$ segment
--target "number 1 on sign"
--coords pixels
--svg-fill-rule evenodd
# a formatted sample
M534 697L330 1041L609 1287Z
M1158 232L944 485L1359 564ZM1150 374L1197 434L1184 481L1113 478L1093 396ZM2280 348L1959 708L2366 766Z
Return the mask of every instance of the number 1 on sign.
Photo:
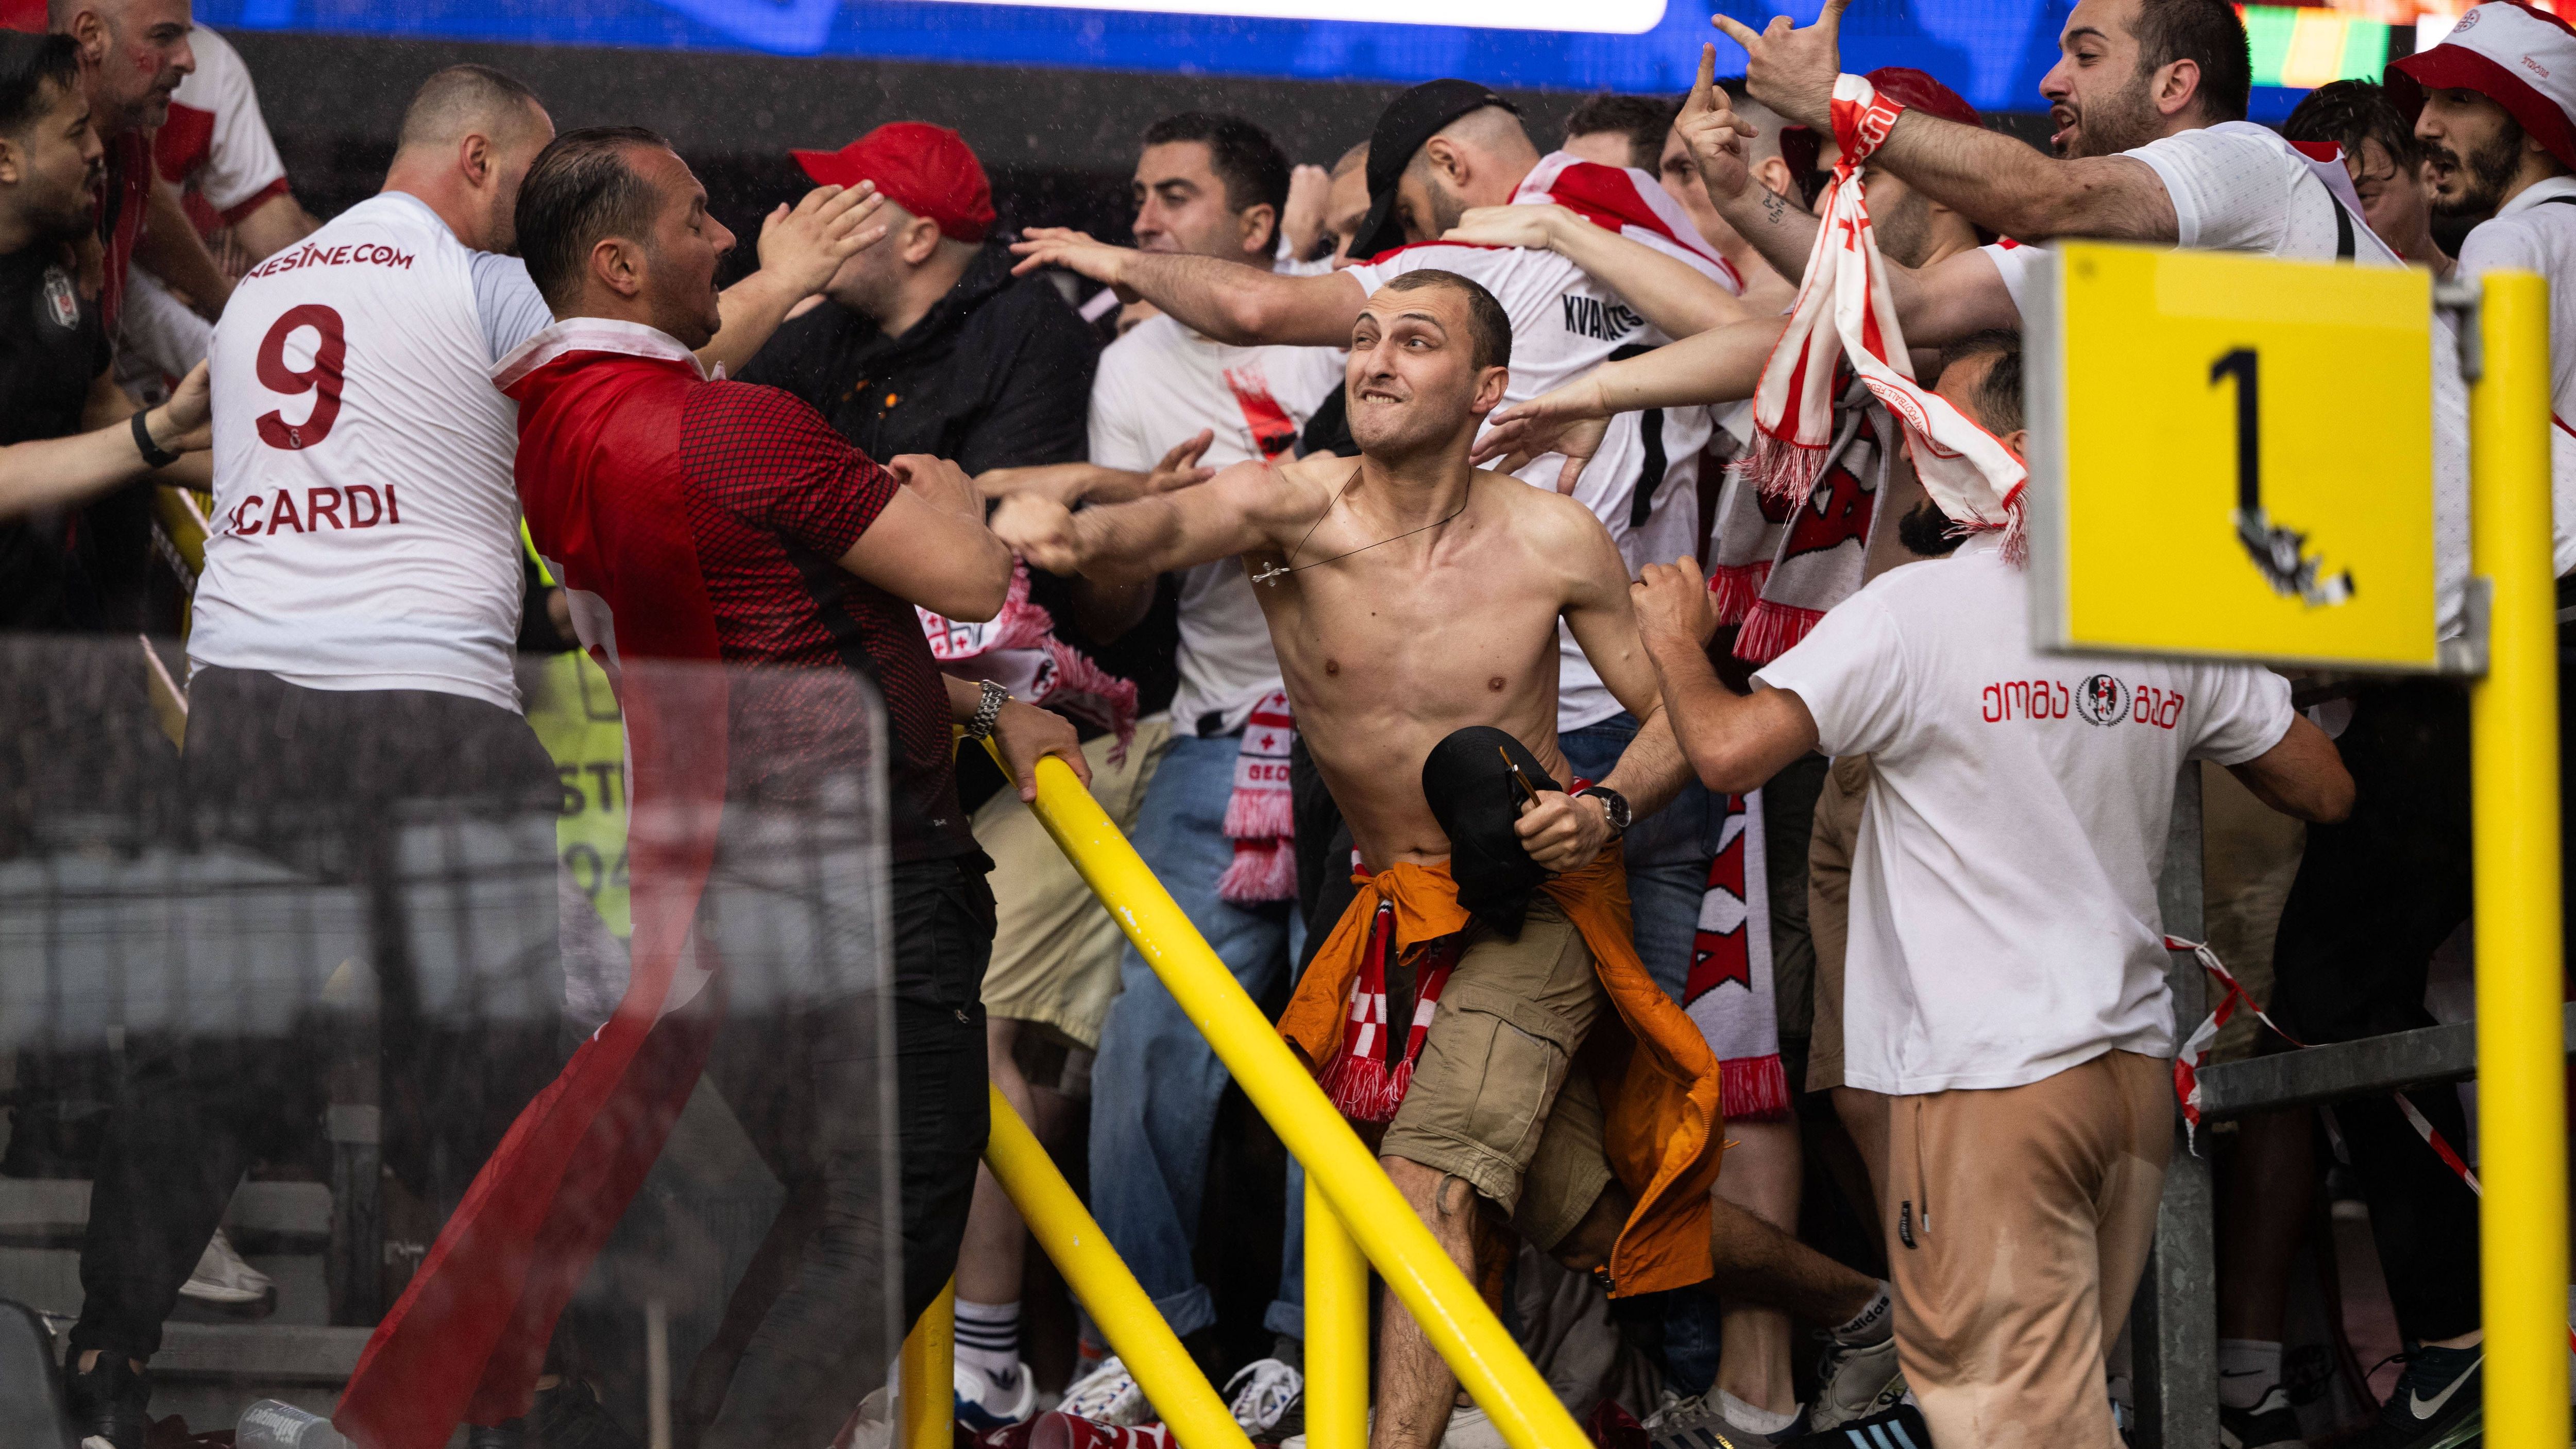
M2321 561L2305 553L2306 533L2271 523L2261 501L2259 355L2255 349L2238 347L2222 354L2210 366L2209 381L2212 387L2231 377L2235 380L2237 500L2235 519L2236 533L2254 564L2277 594L2301 598L2311 606L2339 604L2353 596L2354 586L2349 570L2320 581Z

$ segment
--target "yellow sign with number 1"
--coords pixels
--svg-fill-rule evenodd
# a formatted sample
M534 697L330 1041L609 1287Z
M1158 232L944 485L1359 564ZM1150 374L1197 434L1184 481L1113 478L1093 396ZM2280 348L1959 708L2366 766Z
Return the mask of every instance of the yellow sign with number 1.
M2429 274L2413 269L2294 262L2237 254L2076 243L2041 251L2024 292L2031 481L2028 502L2035 635L2042 649L2231 658L2370 670L2432 670L2436 664L2433 528L2432 317Z

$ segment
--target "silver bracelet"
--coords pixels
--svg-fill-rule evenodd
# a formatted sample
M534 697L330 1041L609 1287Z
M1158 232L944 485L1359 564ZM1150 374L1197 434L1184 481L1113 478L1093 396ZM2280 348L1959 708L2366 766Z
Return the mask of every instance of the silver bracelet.
M978 681L982 694L982 701L972 720L965 726L965 734L971 738L981 740L991 737L1001 706L1012 697L1004 687L990 680Z

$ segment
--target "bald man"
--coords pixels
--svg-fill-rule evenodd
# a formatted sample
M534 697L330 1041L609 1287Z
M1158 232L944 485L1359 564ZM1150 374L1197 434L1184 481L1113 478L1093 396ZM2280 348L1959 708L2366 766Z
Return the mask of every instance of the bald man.
M372 855L393 800L467 802L533 827L529 859L549 859L560 794L554 762L521 716L513 659L522 597L514 406L489 383L492 366L555 320L511 248L519 183L555 128L534 93L502 71L468 64L430 76L406 111L383 190L246 274L213 335L214 512L189 637L191 710L182 764L196 801L258 824L232 842L324 879L348 880ZM141 1449L150 1386L142 1368L250 1158L321 1106L314 1056L260 1040L198 1035L181 1051L129 1053L132 1082L101 1155L82 1260L84 1307L66 1364L66 1397L81 1433L116 1449ZM737 365L870 234L863 195L826 187L772 216L761 237L763 269L723 295L724 326L703 355ZM445 1208L492 1145L477 1133L517 1104L499 1101L491 1114L449 1113L419 1129L453 1140L390 1140L387 1160ZM433 1076L511 1078L483 1065L509 1048L470 1040L447 1054L428 1049L388 982L387 1074L401 1100L439 1101ZM532 940L483 940L507 929L479 919L475 950L485 960L546 960L555 949L550 912Z
M122 315L129 265L137 263L188 295L209 318L218 315L232 288L186 217L175 189L156 181L150 137L168 118L171 96L195 68L189 0L53 0L48 9L48 30L72 37L79 49L82 85L91 106L92 123L108 153L97 226L107 262L100 310L112 335Z

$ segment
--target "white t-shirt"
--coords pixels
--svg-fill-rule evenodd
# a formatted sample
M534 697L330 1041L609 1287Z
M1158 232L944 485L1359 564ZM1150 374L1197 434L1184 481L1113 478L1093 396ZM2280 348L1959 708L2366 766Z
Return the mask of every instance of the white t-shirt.
M2293 260L2335 261L2341 245L2335 205L2340 197L2350 218L2355 264L2399 267L2405 263L2367 226L2340 161L2313 162L2276 133L2248 122L2228 122L2164 137L2121 154L2145 164L2159 177L2176 212L2178 244L2185 247L2256 252ZM2468 569L2465 383L2458 372L2456 343L2449 313L2436 313L2433 328L2434 515L2437 619L2442 638L2456 637L2465 628L2465 591ZM2008 241L1982 248L2020 311L2026 267L2037 249Z
M2038 655L2029 647L2028 579L1990 535L1970 539L1951 559L1894 568L1830 611L1806 639L1754 676L1762 685L1794 691L1815 719L1825 753L1872 755L1875 772L1852 865L1845 993L1846 1082L1892 1095L2023 1085L2114 1049L2169 1056L2175 1046L2157 895L2178 769L2189 759L2239 764L2277 745L2293 721L2287 681L2254 666Z
M213 220L227 226L286 186L286 171L260 109L248 68L228 42L210 28L195 26L188 36L197 66L172 94L169 119L155 137L158 168L203 204ZM200 225L211 218L201 213Z
M467 249L425 203L394 191L371 198L250 271L236 290L215 332L212 355L215 509L188 642L192 665L262 670L314 689L441 691L517 709L513 656L523 588L513 472L516 406L489 383L491 365L553 321L520 261Z
M1205 429L1215 434L1201 464L1218 468L1249 460L1289 457L1307 420L1343 381L1343 353L1327 347L1231 347L1195 333L1163 314L1137 325L1102 352L1092 389L1089 425L1090 461L1101 466L1147 472L1173 447ZM1280 687L1280 671L1261 610L1239 560L1225 559L1192 567L1182 575L1178 606L1178 686L1170 710L1177 729L1195 734L1204 715L1219 716L1219 733L1238 728L1261 697Z
M1513 327L1507 403L1520 403L1589 372L1608 361L1670 342L1580 267L1550 251L1433 241L1407 246L1346 270L1369 293L1403 272L1429 268L1454 272L1480 283L1501 303ZM1618 413L1573 493L1603 521L1633 573L1643 565L1696 553L1698 466L1713 429L1706 407ZM1698 242L1687 218L1653 178L1635 168L1612 168L1556 153L1544 159L1515 195L1515 204L1545 204L1580 192L1593 199L1615 192L1622 206L1661 225L1661 233L1633 224L1624 233L1681 259L1734 290L1732 271ZM1561 623L1559 729L1565 732L1607 719L1622 709ZM1550 453L1525 465L1516 475L1536 486L1554 489L1563 459ZM1641 519L1636 506L1641 486L1652 490Z
M2459 274L2464 281L2494 270L2517 269L2537 273L2549 281L2551 306L2553 502L2555 571L2562 576L2576 568L2576 434L2569 430L2576 425L2576 177L2558 176L2526 188L2469 233L2459 253Z

